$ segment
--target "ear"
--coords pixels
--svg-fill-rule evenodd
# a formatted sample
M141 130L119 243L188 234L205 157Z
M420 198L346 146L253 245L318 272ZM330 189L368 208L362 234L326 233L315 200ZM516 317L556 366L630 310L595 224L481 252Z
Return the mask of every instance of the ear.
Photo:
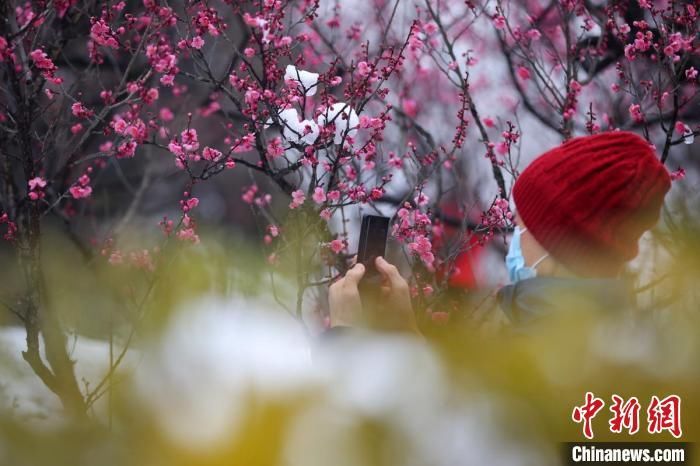
M532 266L534 262L547 253L547 251L541 246L530 232L528 229L521 234L520 241L521 250L527 266ZM538 266L538 275L541 269Z

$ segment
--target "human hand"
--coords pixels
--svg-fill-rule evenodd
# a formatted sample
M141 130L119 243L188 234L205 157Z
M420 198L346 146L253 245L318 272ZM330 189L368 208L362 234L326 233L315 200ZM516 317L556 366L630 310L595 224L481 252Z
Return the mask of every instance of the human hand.
M364 275L365 271L364 265L360 263L355 265L347 271L345 275L333 283L329 289L329 299L330 321L331 327L342 326L358 326L362 318L362 304L358 288L358 284Z
M375 259L375 265L382 278L381 291L384 305L376 311L377 317L383 325L395 330L401 330L410 332L420 334L416 321L415 314L412 307L408 283L400 274L396 266L390 263L380 256Z

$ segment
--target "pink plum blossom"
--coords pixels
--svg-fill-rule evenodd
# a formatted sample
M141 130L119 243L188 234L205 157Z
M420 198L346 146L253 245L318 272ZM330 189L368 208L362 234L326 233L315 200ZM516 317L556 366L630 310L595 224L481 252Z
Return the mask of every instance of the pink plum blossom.
M317 204L321 204L325 202L326 200L326 194L322 187L316 187L312 196L313 201Z
M293 192L292 193L292 201L289 205L290 210L291 209L295 209L299 207L305 202L306 198L304 192L301 190L297 190Z

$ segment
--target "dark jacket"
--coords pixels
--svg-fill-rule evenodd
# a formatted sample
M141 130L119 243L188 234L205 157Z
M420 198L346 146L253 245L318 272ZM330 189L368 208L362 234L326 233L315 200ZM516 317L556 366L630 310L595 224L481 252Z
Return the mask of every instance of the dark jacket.
M512 323L518 326L526 325L534 322L544 316L555 313L578 311L608 312L633 309L635 305L635 295L634 290L630 282L624 279L602 278L570 278L536 277L505 286L498 291L497 298L500 307Z

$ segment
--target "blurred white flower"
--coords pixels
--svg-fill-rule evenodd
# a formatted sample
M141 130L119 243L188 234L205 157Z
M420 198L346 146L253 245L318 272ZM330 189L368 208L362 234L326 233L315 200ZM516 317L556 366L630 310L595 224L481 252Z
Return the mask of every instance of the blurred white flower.
M359 118L356 112L347 104L342 102L338 102L327 108L318 118L318 126L323 127L330 123L335 123L335 131L334 144L341 144L346 133L350 137L354 137L357 132L357 128L359 124Z
M554 464L545 452L508 436L503 429L506 417L498 405L499 398L493 394L476 392L468 399L457 396L440 360L428 345L412 337L365 335L350 331L355 335L342 336L326 344L315 359L315 366L322 372L325 382L324 390L309 407L298 415L291 427L284 451L284 466L320 466L328 464L328 458L333 458L333 464L339 466L357 466L369 463L366 430L369 423L381 432L381 453L394 464L409 466L436 465L543 465Z
M302 401L285 431L281 465L290 466L319 466L328 464L330 457L337 466L367 465L367 423L382 427L381 449L394 463L408 466L470 464L513 465L546 465L551 463L539 448L505 434L507 419L498 410L499 396L478 390L468 398L459 396L436 353L425 342L409 337L381 335L350 329L346 335L319 342L311 359L311 347L304 332L297 322L283 314L266 311L270 304L251 301L226 302L210 300L183 310L167 328L162 341L144 352L144 360L135 375L136 396L172 442L201 452L224 446L245 429L251 399L293 403Z
M355 338L327 344L323 351L316 359L315 363L332 379L334 388L329 394L333 399L333 403L364 414L378 416L408 409L417 414L425 407L432 405L431 400L442 398L447 384L440 362L428 346L414 338L383 336L379 338L368 334L367 338ZM417 372L422 376L418 379L414 377Z
M313 386L313 374L308 343L301 327L288 316L266 311L263 303L237 301L229 302L211 300L182 310L168 327L161 342L147 353L134 379L137 395L162 428L176 443L185 445L193 449L205 449L227 441L237 433L246 414L247 395L254 392L266 398L283 399L304 387Z
M292 65L287 65L284 80L294 82L302 87L306 96L312 96L316 94L318 80L319 74L301 70Z

